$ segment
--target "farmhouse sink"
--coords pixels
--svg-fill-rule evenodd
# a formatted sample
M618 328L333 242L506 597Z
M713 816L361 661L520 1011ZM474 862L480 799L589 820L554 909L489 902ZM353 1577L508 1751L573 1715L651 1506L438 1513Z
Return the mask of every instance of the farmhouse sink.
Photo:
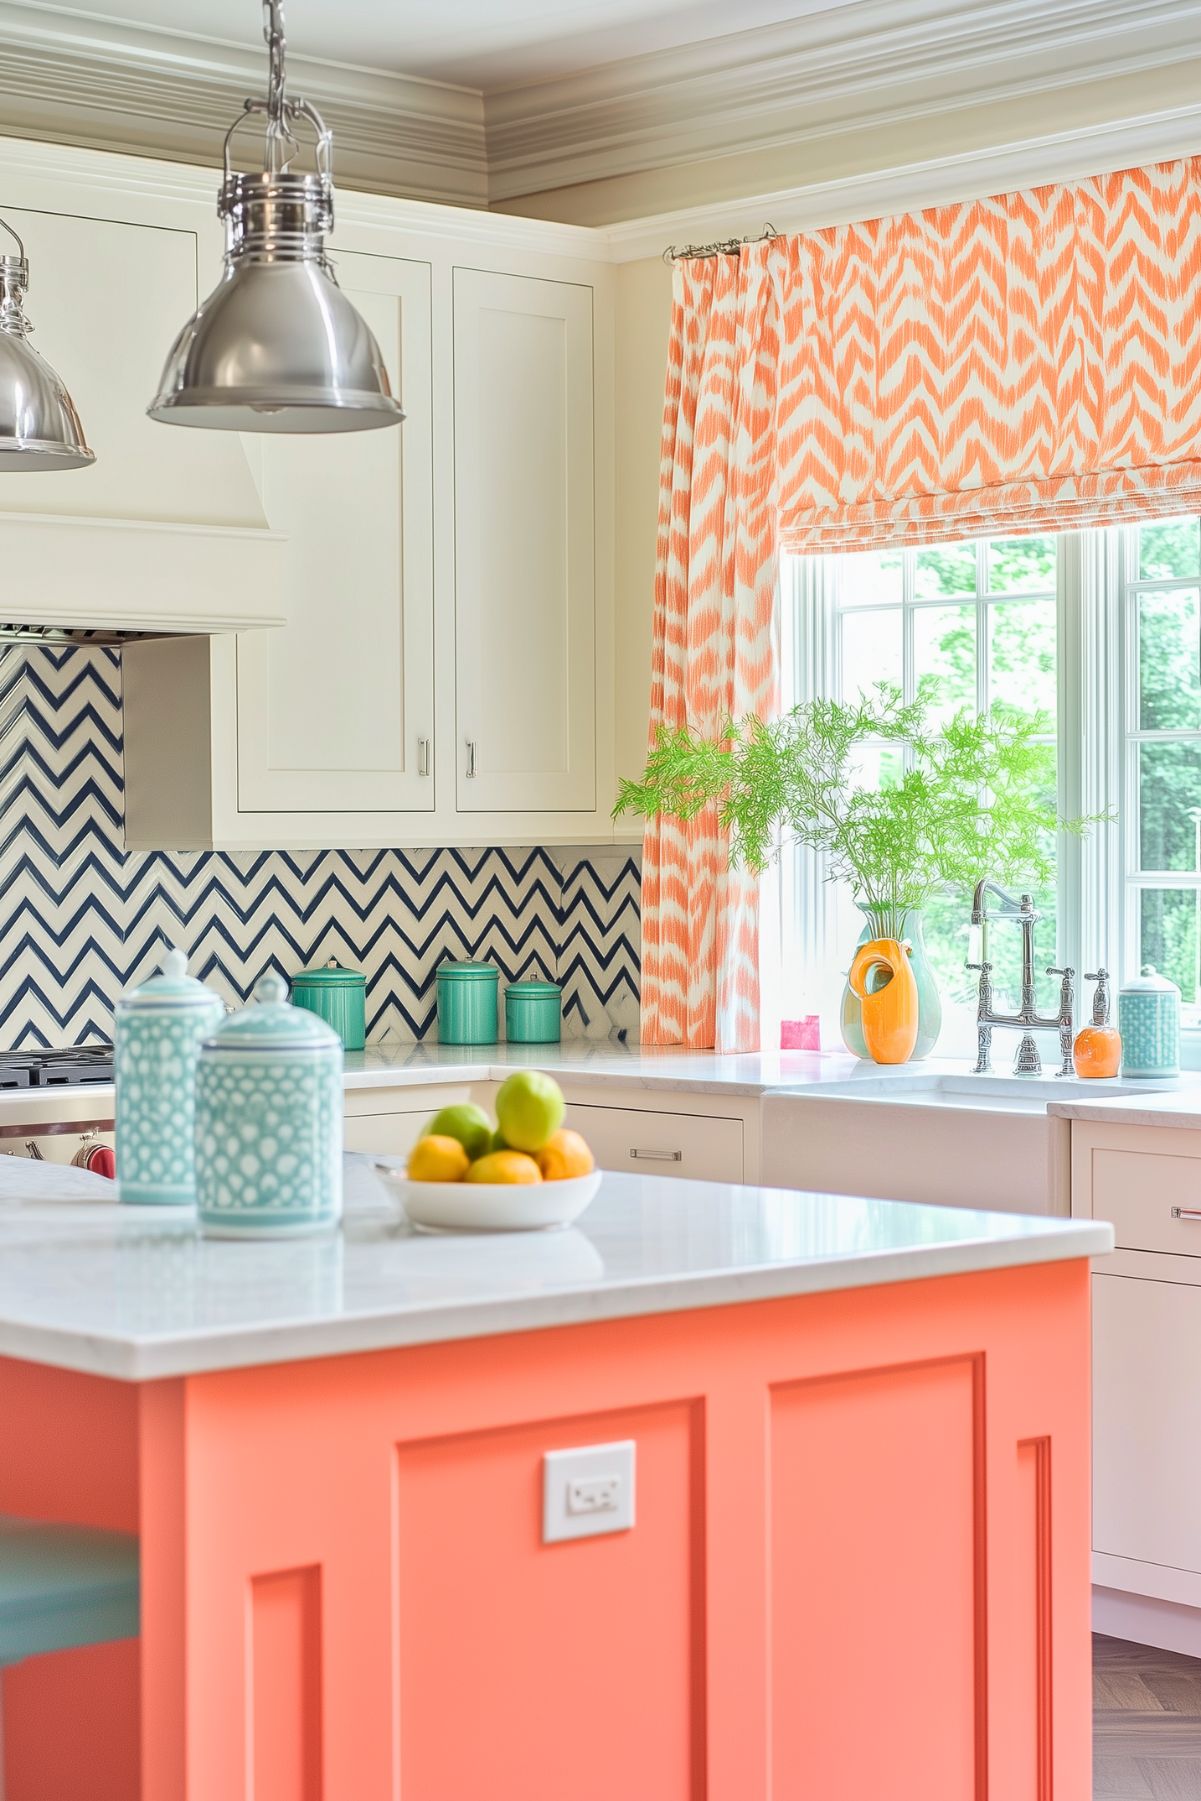
M1084 1096L1138 1094L1178 1086L1177 1082L1091 1082L1048 1075L1027 1078L925 1069L879 1070L863 1065L862 1073L806 1090L770 1092L763 1100L761 1179L769 1185L992 1210L1060 1214L1070 1213L1070 1125L1048 1114L1050 1103Z

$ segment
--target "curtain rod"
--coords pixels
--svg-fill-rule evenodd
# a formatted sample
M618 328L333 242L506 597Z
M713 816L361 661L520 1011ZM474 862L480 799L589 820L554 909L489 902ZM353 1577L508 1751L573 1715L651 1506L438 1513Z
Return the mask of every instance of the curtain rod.
M684 259L701 259L725 255L737 255L743 245L766 241L780 235L771 223L765 223L763 230L758 235L742 238L735 237L703 244L686 245L678 248L671 244L663 251L663 260L667 263Z

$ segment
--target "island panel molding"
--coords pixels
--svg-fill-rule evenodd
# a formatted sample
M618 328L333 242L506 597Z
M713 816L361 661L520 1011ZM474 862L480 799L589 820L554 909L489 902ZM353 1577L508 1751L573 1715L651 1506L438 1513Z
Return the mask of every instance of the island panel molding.
M1089 1801L1088 1265L1071 1261L199 1375L144 1385L111 1385L0 1360L0 1411L17 1429L0 1474L0 1508L36 1493L51 1505L68 1465L77 1517L140 1527L142 1551L142 1792L190 1801L242 1801L288 1771L288 1794L391 1796L395 1783L421 1801L559 1801L578 1790L580 1747L587 1747L590 1795L629 1793L631 1756L655 1801L808 1801L814 1796L887 1794L891 1801L961 1801L984 1794ZM638 1445L639 1513L632 1531L547 1547L539 1536L542 1453L629 1437ZM51 1756L60 1793L93 1792L86 1737L58 1732L65 1675L54 1669L13 1695L10 1777L34 1792ZM92 1428L88 1405L98 1385L122 1417L117 1455L141 1471L137 1504L115 1505L112 1472L62 1454ZM255 1682L270 1649L288 1681ZM873 1731L863 1732L863 1695L872 1695Z
M0 976L0 1049L111 1039L113 1007L120 993L152 974L166 948L176 943L188 953L191 970L232 1004L245 1003L258 976L271 966L287 975L331 954L367 975L368 1037L373 1042L422 1040L436 1033L435 968L444 957L486 957L498 962L503 982L538 975L562 982L565 1036L638 1038L639 948L639 859L628 850L464 849L132 853L122 849L123 779L120 656L114 651L11 648L0 654L0 810L0 926L8 952Z

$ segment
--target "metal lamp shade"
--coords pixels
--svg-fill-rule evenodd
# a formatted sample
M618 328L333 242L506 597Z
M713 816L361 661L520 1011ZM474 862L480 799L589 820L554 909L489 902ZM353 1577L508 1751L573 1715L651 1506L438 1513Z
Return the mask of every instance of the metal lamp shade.
M148 410L151 417L165 423L245 431L302 433L367 430L400 423L405 413L392 393L380 349L370 329L320 259L310 256L290 262L230 258L220 283L180 333L168 356L159 392Z
M28 267L22 247L20 256L0 255L0 472L26 472L80 468L96 461L86 442L80 418L62 379L29 343L30 323L22 308L28 281ZM2 227L16 236L6 224Z

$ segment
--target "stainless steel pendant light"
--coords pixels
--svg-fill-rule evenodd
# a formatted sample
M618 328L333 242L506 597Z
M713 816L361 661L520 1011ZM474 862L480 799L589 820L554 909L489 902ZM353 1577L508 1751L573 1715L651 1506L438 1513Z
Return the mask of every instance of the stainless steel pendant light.
M224 177L217 208L228 233L224 269L219 285L180 332L168 356L158 394L148 410L152 418L167 423L231 430L306 433L371 429L400 423L405 414L392 392L380 350L370 329L338 285L324 245L333 223L332 134L312 105L286 97L283 15L280 0L264 0L264 33L271 62L267 100L249 99L224 139ZM266 168L256 175L232 172L229 143L247 114L266 114ZM300 149L292 128L303 120L312 125L317 138L315 174L292 174L290 165Z
M22 307L29 280L29 268L23 243L13 228L0 218L0 225L18 245L18 255L0 254L0 473L74 469L92 464L96 457L86 443L80 417L61 378L28 341L33 328Z

